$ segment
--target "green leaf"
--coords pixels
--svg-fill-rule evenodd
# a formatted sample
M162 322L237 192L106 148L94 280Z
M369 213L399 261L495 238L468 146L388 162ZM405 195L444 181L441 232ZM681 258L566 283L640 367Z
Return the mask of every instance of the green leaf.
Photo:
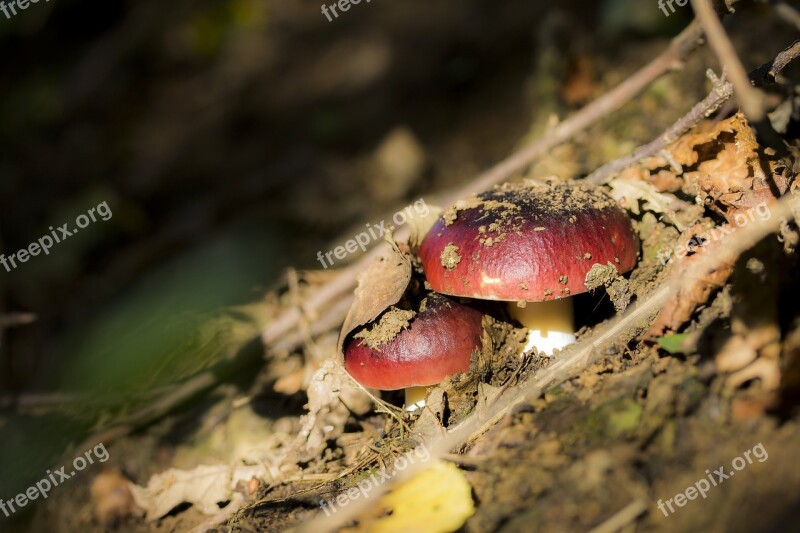
M671 354L684 353L687 351L683 348L684 341L688 338L689 334L683 333L681 334L677 334L667 335L657 339L658 345L664 350Z

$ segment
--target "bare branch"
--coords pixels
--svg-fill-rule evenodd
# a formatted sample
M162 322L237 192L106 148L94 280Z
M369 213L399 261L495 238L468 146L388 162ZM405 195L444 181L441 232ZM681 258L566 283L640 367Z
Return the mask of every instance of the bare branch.
M769 2L772 4L775 11L778 16L787 23L795 28L795 29L800 30L800 12L796 9L785 2L781 0Z
M714 87L708 95L698 104L650 143L641 146L629 155L609 162L589 174L585 179L594 183L604 183L611 177L642 159L655 155L675 141L702 120L708 117L730 99L734 90L732 83L715 80ZM796 41L772 60L754 71L750 75L751 79L758 84L762 84L774 82L776 76L790 63L800 55L800 41Z
M691 0L697 19L702 26L711 47L718 59L734 89L734 94L743 112L755 129L763 143L781 152L785 152L785 146L781 138L772 126L767 116L766 103L763 93L753 86L748 75L723 27L721 22L709 0Z

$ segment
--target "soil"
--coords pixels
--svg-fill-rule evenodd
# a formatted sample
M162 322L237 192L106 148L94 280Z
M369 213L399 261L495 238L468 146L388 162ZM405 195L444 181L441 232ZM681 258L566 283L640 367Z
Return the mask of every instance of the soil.
M408 328L410 323L416 315L416 312L411 310L404 310L392 307L383 314L375 323L353 335L354 338L363 339L364 343L372 349L376 349L395 338L401 331Z
M454 268L460 263L461 257L458 253L458 247L452 243L448 243L444 248L441 255L441 263L442 267L452 270Z

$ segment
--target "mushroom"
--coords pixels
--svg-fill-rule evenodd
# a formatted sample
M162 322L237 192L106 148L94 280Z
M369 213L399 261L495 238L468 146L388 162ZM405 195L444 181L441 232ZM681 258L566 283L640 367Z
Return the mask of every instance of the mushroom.
M584 284L586 275L595 263L612 264L621 273L631 270L637 262L638 240L628 216L612 199L594 186L550 180L526 182L505 184L457 203L442 214L421 243L419 255L427 279L433 290L445 294L478 299L508 301L510 314L530 330L522 354L535 347L542 353L549 354L575 341L571 296L588 291Z
M442 381L446 376L469 370L472 352L481 346L482 326L482 312L438 294L431 293L422 301L418 314L392 307L378 320L363 329L351 338L344 350L344 364L349 374L363 386L383 390L405 389L407 411L423 406L428 387Z

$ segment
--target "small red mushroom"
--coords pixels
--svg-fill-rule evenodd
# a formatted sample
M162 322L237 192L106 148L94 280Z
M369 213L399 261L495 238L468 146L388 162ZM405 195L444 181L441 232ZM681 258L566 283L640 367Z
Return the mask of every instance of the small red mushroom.
M345 368L351 376L364 386L382 390L406 389L406 408L412 410L423 405L428 386L441 382L446 376L469 370L472 352L481 346L482 326L482 312L438 294L432 293L424 299L417 314L408 321L407 327L389 339L371 339L369 335L358 334L351 338L344 351ZM376 325L380 326L380 319Z
M584 284L586 275L595 263L605 265L610 262L621 273L631 270L637 262L638 241L629 217L613 200L597 188L586 184L528 180L522 183L505 184L458 203L443 214L427 234L418 252L427 279L434 291L454 296L514 302L509 307L511 314L530 330L524 353L536 346L539 351L549 354L575 340L571 296L588 291Z

